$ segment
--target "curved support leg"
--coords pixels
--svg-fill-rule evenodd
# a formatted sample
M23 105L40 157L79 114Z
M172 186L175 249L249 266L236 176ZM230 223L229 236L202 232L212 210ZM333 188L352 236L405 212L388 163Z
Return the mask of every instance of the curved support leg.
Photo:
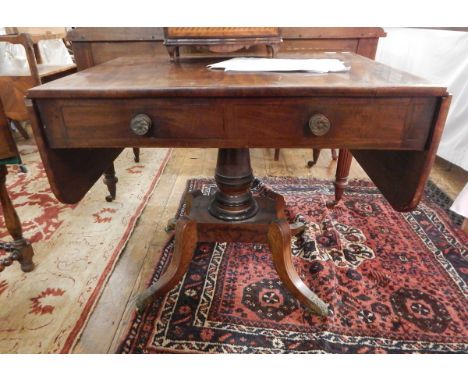
M135 148L135 147L133 148L134 160L137 163L141 162L140 161L140 148Z
M310 168L314 166L317 162L319 158L321 151L321 149L313 149L313 159L312 161L308 161L307 166Z
M11 265L14 260L19 261L23 272L31 272L34 268L34 264L32 260L34 253L31 244L23 237L23 233L21 223L7 192L6 187L6 179L7 171L5 165L0 165L0 201L3 211L6 226L9 233L14 240L10 246L13 252L11 256L0 261L0 272L7 266Z
M309 308L315 313L322 316L328 316L328 305L323 301L312 291L304 284L295 270L292 261L292 256L290 247L291 239L291 234L290 227L286 220L279 220L271 223L268 230L268 241L273 257L273 261L277 272L281 280L287 289L302 303Z
M340 149L339 154L335 180L335 200L327 204L328 207L333 207L338 204L342 197L345 188L347 184L349 174L352 160L352 156L349 150L345 149Z
M142 312L151 302L159 296L163 295L172 289L180 280L186 272L192 259L197 242L197 231L196 222L185 217L181 217L177 222L175 236L175 248L171 262L166 271L158 281L139 295L137 299L136 305L138 312Z
M104 173L104 177L103 181L106 185L108 189L109 193L105 198L107 202L112 202L116 197L116 185L118 181L118 179L115 175L115 170L113 162L112 164Z

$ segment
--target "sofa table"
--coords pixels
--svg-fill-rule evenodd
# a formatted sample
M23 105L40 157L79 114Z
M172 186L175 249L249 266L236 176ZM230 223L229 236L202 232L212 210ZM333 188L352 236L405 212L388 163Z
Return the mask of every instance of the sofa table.
M142 55L161 56L167 57L167 50L164 44L164 32L162 27L77 27L68 31L67 40L71 42L78 70L83 70L119 57L129 57ZM316 52L339 51L353 52L371 59L375 58L379 39L386 36L385 30L378 27L280 27L280 34L283 41L279 49L279 55L309 54ZM346 150L341 150L335 177L335 201L340 201L346 185L352 158ZM247 50L231 52L230 55L238 56L246 54L250 55L263 56L267 53L265 45L254 45ZM115 181L113 168L110 168L110 173L105 174L106 182L111 189L110 199L114 199ZM206 55L207 51L200 50L195 47L186 46L183 50L183 56L192 55ZM313 151L313 160L308 162L309 168L317 162L321 150L316 148ZM275 149L275 160L279 160L279 149ZM135 158L138 158L138 152L135 148ZM214 52L208 52L212 56Z
M54 193L63 203L76 203L84 196L124 147L178 147L219 148L215 179L219 189L212 198L195 192L187 196L185 215L177 221L175 236L176 243L172 262L158 282L140 295L137 305L141 310L154 298L168 291L181 279L189 264L197 241L239 241L269 243L276 269L283 283L298 300L317 314L327 315L329 307L302 282L292 265L290 239L297 229L286 221L283 196L254 198L251 192L253 177L248 148L266 147L289 148L323 148L332 147L349 149L396 211L407 211L415 208L420 199L432 165L448 111L450 99L447 89L352 53L314 53L294 58L338 58L351 68L348 72L320 75L308 73L239 73L208 70L206 65L217 60L182 58L174 64L167 57L122 57L32 89L28 93L28 105L34 133Z

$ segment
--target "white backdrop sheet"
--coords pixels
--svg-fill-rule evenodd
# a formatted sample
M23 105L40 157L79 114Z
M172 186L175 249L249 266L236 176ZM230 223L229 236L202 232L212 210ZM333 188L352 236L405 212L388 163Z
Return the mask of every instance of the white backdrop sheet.
M378 61L396 68L406 71L447 87L453 96L450 110L440 145L437 154L448 161L468 170L468 33L442 30L407 28L385 28L388 37L380 39L376 59Z
M56 65L64 65L73 63L72 59L63 41L59 39L51 39L49 40L45 40L39 41L38 45L43 64ZM19 69L27 69L28 67L25 49L23 46L10 44L4 42L0 42L0 64L2 68ZM5 28L0 27L0 35L5 34Z

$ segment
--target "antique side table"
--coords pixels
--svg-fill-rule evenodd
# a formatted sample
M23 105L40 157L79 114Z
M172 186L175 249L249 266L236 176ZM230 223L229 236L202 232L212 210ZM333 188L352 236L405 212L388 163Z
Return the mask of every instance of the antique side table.
M164 40L164 27L78 27L70 30L67 34L67 40L71 42L78 70L82 70L111 60L120 57L130 57L142 55L161 56L167 56L166 48L163 44ZM379 39L386 36L385 30L378 27L280 27L279 32L282 42L278 47L279 55L309 54L315 52L343 51L352 52L374 60ZM335 201L339 201L344 191L349 173L352 157L347 150L342 149L338 158L335 181ZM264 56L268 53L266 45L262 43L253 45L247 50L236 51L232 53L225 51L231 49L222 49L222 56L231 55L245 55ZM213 56L213 51L199 50L192 45L193 41L186 41L190 44L179 47L184 56ZM105 181L111 191L109 200L115 198L115 172L112 166L105 175ZM320 148L313 148L313 160L307 162L311 168L318 160L320 153ZM275 30L271 30L269 34L278 41ZM279 149L275 149L275 160L279 160ZM205 28L193 28L191 34ZM227 35L235 28L220 28L227 29ZM138 157L138 149L134 149L136 159ZM256 37L267 37L261 34ZM219 43L215 39L212 43ZM249 31L245 29L242 33ZM268 30L277 28L267 28Z
M82 198L124 147L206 147L219 148L215 178L219 189L213 198L195 193L188 195L186 213L176 224L175 250L171 264L159 281L140 296L137 306L141 309L155 297L166 292L178 282L188 267L197 241L239 241L268 243L280 278L293 295L316 314L327 315L328 306L302 282L292 265L290 246L291 235L296 231L286 221L283 198L279 195L273 198L253 198L250 188L253 178L248 148L261 147L298 148L320 148L333 147L349 149L397 212L414 209L420 199L432 165L448 111L450 98L445 87L434 85L419 78L378 63L353 53L317 53L301 56L311 58L338 58L351 68L349 72L319 75L307 73L242 73L211 71L205 67L214 60L182 58L172 64L168 57L129 57L116 59L53 82L31 89L28 93L30 115L39 149L54 193L63 203L76 203Z

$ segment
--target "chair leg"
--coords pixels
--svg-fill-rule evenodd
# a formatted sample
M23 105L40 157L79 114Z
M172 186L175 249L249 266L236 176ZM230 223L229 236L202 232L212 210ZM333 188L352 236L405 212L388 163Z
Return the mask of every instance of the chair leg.
M112 164L104 173L104 177L103 181L107 186L109 193L105 198L107 202L112 202L116 197L116 185L118 181L118 179L115 175L115 168L113 162Z
M313 159L312 161L308 161L307 166L310 168L314 166L317 162L319 158L321 151L321 149L313 149Z
M21 223L6 189L6 180L7 170L5 165L0 165L0 203L2 207L6 227L9 233L14 240L11 244L14 253L8 258L2 259L0 262L0 272L7 266L11 265L14 260L19 261L23 272L31 272L34 268L34 264L32 260L34 253L31 244L23 237L23 233Z
M135 147L133 148L134 160L137 163L141 162L140 161L140 148L135 148Z
M29 135L25 128L24 129L21 123L15 120L11 120L11 123L13 126L21 135L25 140L29 139L30 136Z
M279 160L280 151L281 150L277 148L276 150L275 148L274 156L274 160L277 161Z
M332 160L337 160L338 158L337 150L335 149L331 149L332 156Z

